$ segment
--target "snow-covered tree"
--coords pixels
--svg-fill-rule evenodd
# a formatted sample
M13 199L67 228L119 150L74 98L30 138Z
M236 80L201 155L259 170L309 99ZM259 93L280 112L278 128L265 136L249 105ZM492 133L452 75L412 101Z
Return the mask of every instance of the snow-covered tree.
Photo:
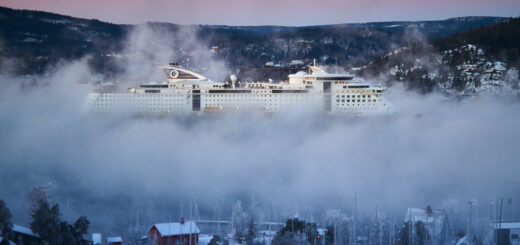
M240 243L242 243L246 233L245 234L247 227L247 216L245 212L243 210L242 205L240 200L238 200L234 203L232 213L232 230L234 237L234 239L238 241Z

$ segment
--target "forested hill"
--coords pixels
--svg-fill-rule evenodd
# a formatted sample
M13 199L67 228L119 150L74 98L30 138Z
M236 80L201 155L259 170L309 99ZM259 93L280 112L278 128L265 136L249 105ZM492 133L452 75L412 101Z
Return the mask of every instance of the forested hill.
M187 26L196 32L196 36L203 44L203 51L209 53L211 47L217 46L219 50L211 55L226 62L229 67L262 66L268 61L281 62L289 62L295 59L318 59L323 64L354 65L363 64L389 51L394 47L403 45L407 40L407 35L411 30L420 32L427 38L445 37L469 29L499 23L504 18L496 17L464 17L437 21L362 23L299 27L269 26L227 26L195 25ZM70 60L89 55L93 56L92 61L101 73L110 68L110 64L122 62L110 62L116 59L125 59L122 49L128 36L135 29L135 25L118 25L95 20L83 19L39 11L19 10L0 7L0 68L0 72L7 71L22 74L41 73L61 60ZM186 60L194 51L176 44L176 34L182 26L168 23L147 23L151 29L164 31L164 35L171 35L172 44L170 48L177 48L175 57L171 57L172 61Z
M497 24L486 27L482 26L476 29L471 29L462 33L458 33L450 37L440 38L433 41L433 45L439 50L446 50L458 48L466 44L473 44L480 47L491 57L507 61L513 64L517 62L520 56L520 16Z
M455 34L449 37L441 38L430 41L413 42L390 52L370 62L360 73L365 76L372 76L381 78L389 84L396 82L403 82L409 88L425 92L437 90L450 94L463 95L494 94L509 94L520 95L520 81L519 77L520 63L520 18L512 18L497 24L485 27L484 26Z

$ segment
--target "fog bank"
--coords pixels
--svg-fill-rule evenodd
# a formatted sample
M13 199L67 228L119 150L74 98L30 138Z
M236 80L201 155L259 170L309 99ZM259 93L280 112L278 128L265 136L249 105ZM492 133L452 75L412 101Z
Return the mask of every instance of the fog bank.
M82 108L90 86L77 83L90 74L84 61L78 61L50 74L38 78L38 84L45 84L30 90L19 89L25 78L2 77L0 98L0 197L6 200L17 222L27 222L26 194L32 186L50 183L54 185L54 194L65 216L86 215L94 221L93 226L131 222L135 210L151 210L150 221L163 221L180 215L180 204L184 205L185 214L190 201L198 202L201 216L211 217L216 195L220 195L223 212L230 212L232 201L240 199L246 202L253 196L264 205L271 200L284 215L311 210L317 212L329 208L352 210L354 193L358 195L360 211L368 213L377 205L390 214L401 217L409 206L423 207L429 205L445 209L447 204L476 199L481 200L482 208L488 208L489 201L496 195L516 197L520 180L516 175L519 171L518 158L520 107L516 100L496 97L449 101L438 95L419 95L395 86L387 91L387 98L398 109L396 115L383 118L339 118L310 113L275 114L271 116L247 114L233 114L217 116L158 118L102 117L87 114Z

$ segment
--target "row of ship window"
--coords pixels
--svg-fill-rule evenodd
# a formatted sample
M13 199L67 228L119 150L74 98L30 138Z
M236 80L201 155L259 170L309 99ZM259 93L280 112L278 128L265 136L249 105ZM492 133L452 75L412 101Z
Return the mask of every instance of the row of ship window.
M99 98L122 98L120 97L127 98L133 98L137 97L142 98L159 97L163 98L168 97L180 97L188 95L189 94L135 94L129 93L131 94L100 94L94 97Z
M338 107L344 106L342 107L348 106L346 107L351 106L356 106L369 107L373 106L371 107L376 107L376 104L362 104L356 103L358 104L354 103L350 104L340 103L342 104L338 103L335 105Z
M182 106L187 104L157 104L153 103L151 104L139 104L136 106L141 107L148 107L163 106L167 107L176 106ZM102 104L94 104L90 106L95 106L118 107L124 106L125 105L117 104L106 104L100 103Z
M247 106L259 106L257 105L266 106L293 106L296 104L290 103L286 104L268 103L251 103L245 104L227 103L205 103L204 106Z
M358 96L356 97L356 95L341 95L342 96L338 95L336 95L336 98L349 98L353 97L351 98L371 98L371 95L357 95Z
M99 96L97 96L102 98L104 97L108 98L123 97L134 98L135 96L138 97L146 98L155 97L180 97L188 95L186 94L167 94L169 95L161 94L150 94L144 95L137 94L134 96L130 96L130 94L104 94ZM260 95L228 95L220 94L222 95L217 94L213 95L211 94L203 95L203 96L208 97L274 97L281 97L281 95L266 94ZM283 97L304 97L304 95L292 94L284 94Z
M210 94L208 95L202 95L205 97L257 97L255 98L264 97L282 97L282 95L271 94L265 95L254 95L254 96L249 94L241 95L240 94L236 95L226 95L220 94L222 95L216 94L214 95ZM294 94L284 94L283 97L304 97L304 95Z
M96 97L129 97L127 98L140 97L146 98L153 97L176 97L185 96L189 94L100 94ZM259 96L257 95L247 94L239 95L241 94L236 95L214 94L203 94L203 96L210 97L246 97ZM351 98L349 97L356 98L371 98L371 95L341 95L341 99L342 98ZM284 97L302 97L305 95L293 94L283 94ZM274 95L272 94L262 94L261 97L266 97L268 96L270 97ZM339 99L340 95L337 95ZM251 91L254 92L258 92L256 91ZM275 96L277 96L275 93L274 97ZM278 96L282 96L283 95L278 95Z
M302 98L287 98L283 99L283 98L279 99L275 98L274 99L264 100L256 99L257 102L261 102L266 101L264 102L271 101L289 101L287 102L296 101L304 101L304 99ZM165 100L155 99L152 99L143 102L189 102L191 100L179 99L169 99ZM125 102L127 101L123 101L108 99L100 99L96 101L101 103L108 102ZM255 98L247 98L243 99L236 99L232 101L241 101L239 102L246 101L255 102ZM208 101L212 102L216 101L220 101L224 102L225 101L230 101L225 98L221 99L205 99L205 101ZM142 103L143 101L137 101Z
M158 102L177 102L188 101L186 100L181 98L178 98L174 99L152 99L144 100L144 102L152 101L153 102L157 101ZM107 102L128 102L128 100L123 100L105 99L99 99L96 101L102 102L106 101ZM143 102L143 100L138 100L138 102Z
M356 102L356 100L355 99L349 100L351 99L344 100L346 99L336 99L336 102L346 102L348 103L352 101L352 102ZM357 102L376 102L376 99L372 99L372 100L370 99L366 100L364 99L360 100L362 99L357 99Z
M221 99L206 99L203 101L214 102L268 102L272 101L291 102L295 101L299 102L303 102L305 100L303 99L279 99L260 100L248 99L238 99L230 101L231 100Z
M147 112L151 111L156 112L163 112L182 111L187 111L183 109L185 108L137 108L136 112ZM93 111L102 112L108 112L113 111L109 108L98 108Z
M337 110L344 111L354 111L371 110L378 110L378 108L376 107L348 107L350 108L344 107L341 107L337 108Z

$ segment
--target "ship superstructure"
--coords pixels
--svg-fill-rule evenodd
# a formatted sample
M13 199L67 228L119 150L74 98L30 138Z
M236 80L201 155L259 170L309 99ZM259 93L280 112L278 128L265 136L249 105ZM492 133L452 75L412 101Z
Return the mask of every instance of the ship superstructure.
M138 114L181 114L239 110L272 112L295 109L307 109L320 110L334 114L349 114L358 115L387 114L392 112L390 105L382 96L384 89L378 86L374 86L349 74L334 74L328 73L318 66L309 66L306 72L302 71L288 76L288 81L277 83L265 82L243 83L236 87L236 77L231 76L231 84L214 82L199 74L183 68L175 63L162 66L168 80L160 84L137 85L124 92L96 91L90 93L88 103L91 111L100 113L123 112Z

